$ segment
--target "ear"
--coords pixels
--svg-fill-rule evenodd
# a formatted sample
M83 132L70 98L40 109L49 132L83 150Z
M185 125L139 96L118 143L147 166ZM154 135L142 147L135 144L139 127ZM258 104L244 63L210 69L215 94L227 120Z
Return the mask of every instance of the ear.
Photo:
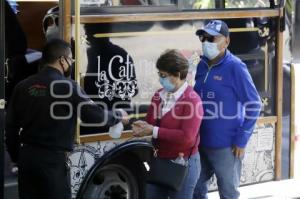
M58 60L58 61L63 67L66 61L63 57L59 57L61 58Z
M226 48L229 46L230 42L230 37L229 36L225 38Z

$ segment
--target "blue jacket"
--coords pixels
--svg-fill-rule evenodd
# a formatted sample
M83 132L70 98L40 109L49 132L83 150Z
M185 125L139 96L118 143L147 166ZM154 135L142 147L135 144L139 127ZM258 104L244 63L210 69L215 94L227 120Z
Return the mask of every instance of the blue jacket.
M245 147L251 135L261 108L261 102L260 98L245 64L238 58L226 50L225 56L217 64L210 67L207 63L207 58L203 57L198 65L195 78L196 82L194 89L199 94L202 99L204 112L204 117L200 128L201 142L201 146L213 148L217 148L230 147L234 145L241 147Z

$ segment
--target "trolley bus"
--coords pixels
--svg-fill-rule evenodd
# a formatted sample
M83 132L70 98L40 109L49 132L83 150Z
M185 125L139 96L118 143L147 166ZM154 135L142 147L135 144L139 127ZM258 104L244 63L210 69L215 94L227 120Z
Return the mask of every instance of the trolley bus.
M295 165L298 160L295 157L297 145L295 130L296 105L295 101L297 81L296 66L292 64L291 47L289 39L293 34L294 12L287 16L284 0L262 0L258 1L244 0L84 0L36 1L18 0L20 14L26 15L24 8L31 9L31 13L42 13L37 8L43 8L44 13L53 6L59 6L59 29L60 37L73 44L76 63L73 77L95 101L107 103L109 108L124 107L134 119L144 119L153 94L160 86L156 79L155 61L164 50L174 48L180 50L189 61L188 83L193 86L196 69L202 53L201 44L195 34L196 30L202 27L209 19L221 19L227 22L230 29L231 41L229 50L245 62L261 97L263 107L253 133L247 146L242 171L241 186L293 177L297 172ZM107 129L88 127L78 121L74 149L69 156L72 198L114 198L143 199L145 176L149 170L148 164L153 148L149 138L138 139L133 137L130 126L126 127L120 138L114 139L108 134ZM4 85L4 68L1 68L1 131L3 136L3 123L5 110ZM29 45L38 48L44 42L43 38L38 41L28 33L30 29L40 29L42 25L34 26L39 21L30 25L27 30ZM1 65L5 64L6 57L4 56L3 13L1 9ZM216 180L212 177L209 190L216 190ZM23 17L19 17L21 25L29 22ZM286 23L289 16L291 24ZM4 145L1 138L1 148Z

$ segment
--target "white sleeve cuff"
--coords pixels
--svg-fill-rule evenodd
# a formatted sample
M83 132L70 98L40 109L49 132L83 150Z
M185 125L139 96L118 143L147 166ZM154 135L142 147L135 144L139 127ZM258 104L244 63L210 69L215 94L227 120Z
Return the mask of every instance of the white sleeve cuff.
M28 64L29 62L29 64L40 59L41 59L42 55L42 53L38 51L31 53L29 53L25 54L25 57Z
M155 127L157 126L153 127L153 132L152 137L155 139L159 138L158 137L158 133L159 127Z

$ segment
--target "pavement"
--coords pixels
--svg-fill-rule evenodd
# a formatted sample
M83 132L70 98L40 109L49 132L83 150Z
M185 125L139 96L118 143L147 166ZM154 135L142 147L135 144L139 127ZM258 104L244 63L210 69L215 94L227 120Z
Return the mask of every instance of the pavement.
M274 181L251 185L244 186L239 188L240 194L240 198L238 199L300 199L300 180L290 179L288 180ZM5 199L18 199L17 190L17 184L15 183L8 183L6 184L5 193ZM208 195L208 199L219 199L219 196L217 191L213 191L215 192L210 192Z
M300 179L296 180L294 179L290 179L288 180L274 181L263 183L253 185L249 185L245 186L239 188L240 194L240 199L300 199ZM217 191L209 193L208 198L209 199L219 199L218 192Z

